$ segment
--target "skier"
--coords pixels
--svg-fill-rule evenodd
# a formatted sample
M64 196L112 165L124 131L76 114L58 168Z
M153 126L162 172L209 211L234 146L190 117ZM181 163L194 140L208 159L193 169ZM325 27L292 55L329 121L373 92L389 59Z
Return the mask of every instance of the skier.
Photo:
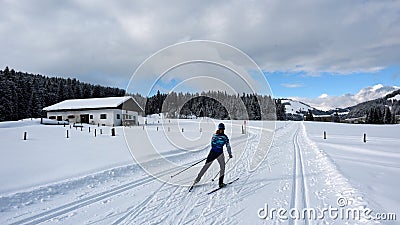
M222 122L218 126L218 131L217 129L216 134L213 135L211 142L211 149L208 156L207 157L205 165L203 166L194 182L193 186L200 181L202 177L207 170L211 165L214 160L217 159L220 166L219 188L220 187L224 187L225 185L223 182L224 178L225 166L225 161L223 151L223 146L226 145L227 151L229 155L229 159L230 158L234 157L232 155L231 148L229 142L229 138L224 134L225 126Z

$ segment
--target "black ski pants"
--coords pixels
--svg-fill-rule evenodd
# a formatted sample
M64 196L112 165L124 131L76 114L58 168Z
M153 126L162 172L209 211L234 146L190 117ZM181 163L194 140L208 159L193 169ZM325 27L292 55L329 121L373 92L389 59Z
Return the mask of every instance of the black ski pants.
M196 181L200 181L202 177L211 165L216 158L220 166L220 171L219 184L222 184L224 179L225 167L225 161L223 152L210 151L209 155L207 157L205 165L203 166L198 175L196 179Z

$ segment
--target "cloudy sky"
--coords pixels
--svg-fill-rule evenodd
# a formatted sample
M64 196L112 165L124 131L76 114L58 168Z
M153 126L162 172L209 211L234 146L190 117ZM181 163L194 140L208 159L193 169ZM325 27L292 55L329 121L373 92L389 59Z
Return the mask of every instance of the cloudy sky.
M366 88L381 84L385 86L400 86L400 1L381 0L377 1L317 0L293 1L279 0L247 1L134 1L130 0L114 1L89 0L63 1L37 0L33 1L11 0L0 0L1 9L0 18L0 68L8 66L17 70L53 76L75 77L83 81L125 88L132 74L141 63L153 53L169 45L188 40L214 40L234 46L248 54L263 70L275 96L300 98L318 104L316 100L325 98L330 106L337 106Z

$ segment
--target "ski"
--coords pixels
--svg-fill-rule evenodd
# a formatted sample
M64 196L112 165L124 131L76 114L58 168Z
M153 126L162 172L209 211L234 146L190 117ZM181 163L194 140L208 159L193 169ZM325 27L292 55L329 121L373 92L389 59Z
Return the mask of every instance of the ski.
M231 181L227 183L226 184L225 186L217 188L207 193L207 194L211 194L227 186L228 185L229 185L238 180L240 178L236 178L236 179Z

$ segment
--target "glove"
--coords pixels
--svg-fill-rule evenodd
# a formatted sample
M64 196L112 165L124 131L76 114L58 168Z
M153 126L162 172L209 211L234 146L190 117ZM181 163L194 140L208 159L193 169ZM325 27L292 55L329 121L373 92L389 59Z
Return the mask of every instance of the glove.
M231 155L230 153L229 158L233 158L232 153Z

